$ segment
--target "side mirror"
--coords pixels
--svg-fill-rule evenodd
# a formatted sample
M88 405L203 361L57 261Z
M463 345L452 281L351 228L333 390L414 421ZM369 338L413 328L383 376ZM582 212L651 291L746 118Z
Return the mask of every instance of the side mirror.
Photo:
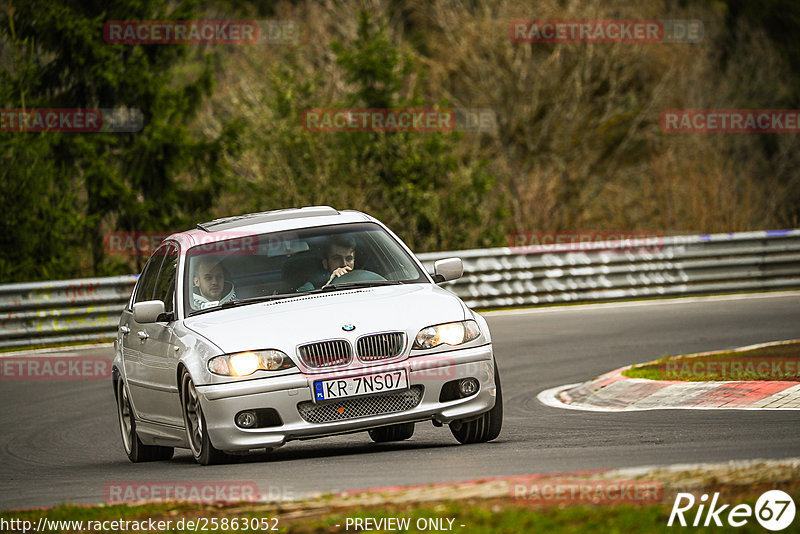
M165 305L163 301L159 300L137 302L133 306L133 317L136 322L141 324L152 323L156 322L161 315L165 313Z
M446 258L448 259L437 260L434 264L434 279L436 283L454 280L460 278L463 274L463 264L461 258Z

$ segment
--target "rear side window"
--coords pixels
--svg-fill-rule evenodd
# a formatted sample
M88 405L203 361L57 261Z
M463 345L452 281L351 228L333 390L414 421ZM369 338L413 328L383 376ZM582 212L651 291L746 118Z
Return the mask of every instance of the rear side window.
M152 300L156 283L161 266L165 258L166 247L164 246L156 250L148 261L137 284L133 303Z

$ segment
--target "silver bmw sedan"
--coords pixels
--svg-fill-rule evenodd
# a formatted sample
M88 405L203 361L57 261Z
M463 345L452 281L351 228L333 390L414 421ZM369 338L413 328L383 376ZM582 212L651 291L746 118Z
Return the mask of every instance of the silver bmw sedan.
M358 211L339 211L325 206L264 212L214 220L165 239L145 265L119 322L112 376L123 446L131 462L170 459L176 447L190 449L197 462L204 465L223 462L229 455L274 449L289 441L365 431L375 443L411 439L416 423L430 420L437 428L447 424L459 443L487 442L499 436L503 417L501 386L487 322L439 284L462 276L463 268L460 258L438 260L430 275L408 247L382 223Z

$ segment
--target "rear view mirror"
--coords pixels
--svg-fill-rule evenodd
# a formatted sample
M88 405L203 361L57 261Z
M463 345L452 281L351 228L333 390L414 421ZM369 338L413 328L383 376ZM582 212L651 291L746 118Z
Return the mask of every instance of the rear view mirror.
M133 317L136 322L141 324L152 323L157 321L160 315L164 314L165 310L165 305L163 301L159 300L153 300L149 301L144 301L133 304Z
M463 264L461 258L449 258L445 259L439 260L434 263L434 281L437 283L454 280L460 278L463 274Z

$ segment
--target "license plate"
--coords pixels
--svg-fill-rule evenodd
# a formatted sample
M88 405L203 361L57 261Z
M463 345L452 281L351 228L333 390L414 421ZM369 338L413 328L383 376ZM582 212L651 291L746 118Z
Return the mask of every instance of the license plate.
M314 396L316 401L353 397L391 391L403 390L408 389L408 374L406 369L361 376L319 381L314 383Z

